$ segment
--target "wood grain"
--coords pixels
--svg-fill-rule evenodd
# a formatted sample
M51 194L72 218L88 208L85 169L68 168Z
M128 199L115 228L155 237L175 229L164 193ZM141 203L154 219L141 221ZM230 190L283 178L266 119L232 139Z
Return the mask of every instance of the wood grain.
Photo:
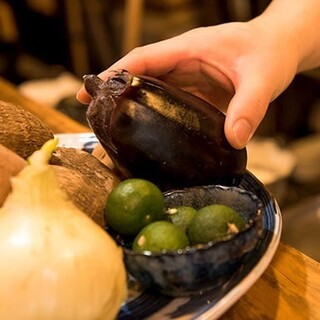
M45 105L38 103L24 96L18 91L16 87L4 79L0 78L0 99L4 101L9 102L20 105L28 110L40 118L43 122L48 124L54 133L66 133L73 132L75 133L88 132L90 131L89 127L84 126L61 113L54 109Z
M237 319L241 320L262 319L305 319L320 319L320 264L297 250L286 244L280 243L277 251L270 265L262 276L241 299L222 316L221 320Z

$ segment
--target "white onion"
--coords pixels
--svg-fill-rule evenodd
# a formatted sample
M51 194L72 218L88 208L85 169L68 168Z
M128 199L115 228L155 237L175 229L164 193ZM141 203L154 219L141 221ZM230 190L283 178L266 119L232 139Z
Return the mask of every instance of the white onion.
M0 211L0 250L1 254L0 273L0 319L22 320L69 320L114 319L127 295L126 274L122 258L122 251L105 231L77 208L71 201L67 200L65 194L59 189L55 174L47 162L56 144L56 140L50 140L38 151L30 159L31 164L23 169L12 181L12 192L8 197Z

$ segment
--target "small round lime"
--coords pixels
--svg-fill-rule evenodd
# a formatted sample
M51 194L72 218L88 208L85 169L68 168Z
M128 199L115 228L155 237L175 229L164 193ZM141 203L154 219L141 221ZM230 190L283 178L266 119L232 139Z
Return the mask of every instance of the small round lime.
M116 186L109 195L106 205L105 212L105 216L107 223L111 228L120 233L126 235L135 235L146 225L154 221L166 219L165 210L165 203L163 194L155 184L143 179L132 178L123 181Z
M180 207L169 208L167 211L168 216L168 220L172 222L174 224L179 227L184 231L186 232L187 228L188 228L191 221L197 211L195 208L188 206L178 206Z
M234 210L230 207L225 205L217 204L212 204L214 205L209 205L198 210L197 214L193 218L191 222L187 231L188 236L190 241L193 245L202 243L206 243L210 241L217 241L228 234L237 233L244 228L245 223L242 217Z
M153 251L172 250L176 250L184 248L189 245L189 241L187 236L182 229L167 221L156 221L158 222L153 222L143 228L136 237L133 243L132 251Z

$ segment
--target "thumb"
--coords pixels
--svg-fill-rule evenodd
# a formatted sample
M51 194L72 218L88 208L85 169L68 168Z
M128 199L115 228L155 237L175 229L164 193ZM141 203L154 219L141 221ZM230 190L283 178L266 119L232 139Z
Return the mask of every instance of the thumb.
M245 147L252 137L254 133L264 117L271 99L268 90L260 84L251 85L253 84L247 80L246 83L241 85L238 87L234 96L230 102L226 115L225 127L224 128L227 139L232 146L237 149L241 149Z

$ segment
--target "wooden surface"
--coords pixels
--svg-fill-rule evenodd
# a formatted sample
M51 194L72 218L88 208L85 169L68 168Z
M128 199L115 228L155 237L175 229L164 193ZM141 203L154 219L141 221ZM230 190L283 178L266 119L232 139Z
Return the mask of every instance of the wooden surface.
M0 100L17 104L24 107L31 112L40 118L43 122L48 124L50 126L54 133L66 133L72 132L76 133L85 132L89 132L90 130L88 127L84 126L61 113L47 106L45 106L25 97L21 94L19 92L14 85L1 78L0 79Z
M243 320L277 319L292 320L299 319L303 320L312 319L316 320L320 319L320 264L297 250L287 245L280 243L277 251L270 265L262 276L241 299L224 314L221 320L228 320L232 319Z
M320 264L297 250L285 244L281 243L271 263L265 272L243 297L224 314L221 318L222 320L239 319L243 320L276 319L320 319ZM90 130L86 127L81 125L51 108L36 103L24 97L16 90L14 86L0 78L0 99L10 102L16 103L24 107L33 113L50 126L54 133L69 132L86 132Z

